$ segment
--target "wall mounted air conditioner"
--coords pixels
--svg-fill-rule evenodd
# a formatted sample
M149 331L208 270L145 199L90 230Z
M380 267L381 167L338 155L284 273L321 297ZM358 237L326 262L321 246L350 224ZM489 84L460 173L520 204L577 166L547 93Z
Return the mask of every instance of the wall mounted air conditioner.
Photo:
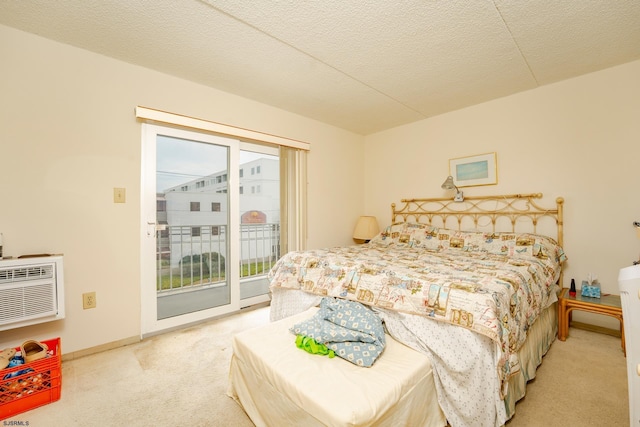
M61 319L65 317L64 303L63 256L43 256L17 259L0 260L0 331Z

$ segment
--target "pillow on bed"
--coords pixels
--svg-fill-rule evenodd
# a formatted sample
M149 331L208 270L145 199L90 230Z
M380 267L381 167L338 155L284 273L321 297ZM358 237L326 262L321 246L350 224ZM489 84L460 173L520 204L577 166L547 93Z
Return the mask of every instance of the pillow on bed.
M468 251L479 251L501 255L512 255L515 253L516 239L517 233L473 232L461 232L462 235L465 241L463 248Z
M396 223L387 227L370 241L371 244L382 246L411 247L417 247L435 251L447 249L458 249L471 252L486 252L492 254L511 256L536 256L540 258L549 258L557 262L562 262L567 259L562 249L554 239L546 236L529 233L461 231L436 227L425 224L406 222L408 223Z
M427 224L413 223L394 223L372 239L370 243L385 246L410 247L417 247L437 251L449 248L455 248L467 250L481 250L479 246L486 245L488 241L493 241L487 238L488 233L476 232L468 232L436 227ZM497 253L504 250L499 242L494 242L496 247L491 250Z
M544 259L548 258L555 263L561 263L567 259L562 249L553 238L546 236L530 233L522 233L506 232L502 233L486 232L461 232L449 231L450 242L448 245L442 242L443 247L456 248L472 252L486 252L492 254L503 255L511 257L531 257L533 256ZM446 236L445 230L441 230L439 235Z
M561 263L567 260L563 250L553 238L541 235L526 233L522 234L518 234L516 240L516 253L521 254L525 254L529 256L534 256L538 258L547 259L547 258L556 263Z
M389 246L393 245L399 247L414 247L437 251L449 248L450 247L463 249L465 246L465 232L443 228L439 228L431 225L416 223L397 223L388 227L370 241L379 245Z
M438 229L429 225L425 224L406 222L408 223L396 223L387 227L371 240L370 244L382 246L415 247L423 247L424 242L433 238L434 234Z

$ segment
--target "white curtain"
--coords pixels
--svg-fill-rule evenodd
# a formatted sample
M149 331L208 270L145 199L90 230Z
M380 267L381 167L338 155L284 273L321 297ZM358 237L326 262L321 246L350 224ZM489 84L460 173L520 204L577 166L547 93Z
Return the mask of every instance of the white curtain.
M302 250L306 249L307 229L307 164L306 151L290 147L280 146L280 184L281 238L281 254L285 254L290 251Z

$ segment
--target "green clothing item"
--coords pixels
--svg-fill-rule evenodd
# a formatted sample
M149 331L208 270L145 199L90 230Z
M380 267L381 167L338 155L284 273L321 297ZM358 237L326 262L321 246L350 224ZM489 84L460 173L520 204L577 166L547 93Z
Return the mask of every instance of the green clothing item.
M329 359L335 357L335 351L328 349L326 345L316 342L313 338L306 336L300 335L296 335L296 346L312 354L328 355Z

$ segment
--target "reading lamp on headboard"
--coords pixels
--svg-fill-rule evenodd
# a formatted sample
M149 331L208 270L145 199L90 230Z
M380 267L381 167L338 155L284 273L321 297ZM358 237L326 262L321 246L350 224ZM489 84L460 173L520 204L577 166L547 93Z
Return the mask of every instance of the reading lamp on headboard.
M448 176L441 186L442 189L449 190L455 190L456 192L454 199L455 202L460 202L464 201L463 192L459 190L457 186L455 184L452 176Z

